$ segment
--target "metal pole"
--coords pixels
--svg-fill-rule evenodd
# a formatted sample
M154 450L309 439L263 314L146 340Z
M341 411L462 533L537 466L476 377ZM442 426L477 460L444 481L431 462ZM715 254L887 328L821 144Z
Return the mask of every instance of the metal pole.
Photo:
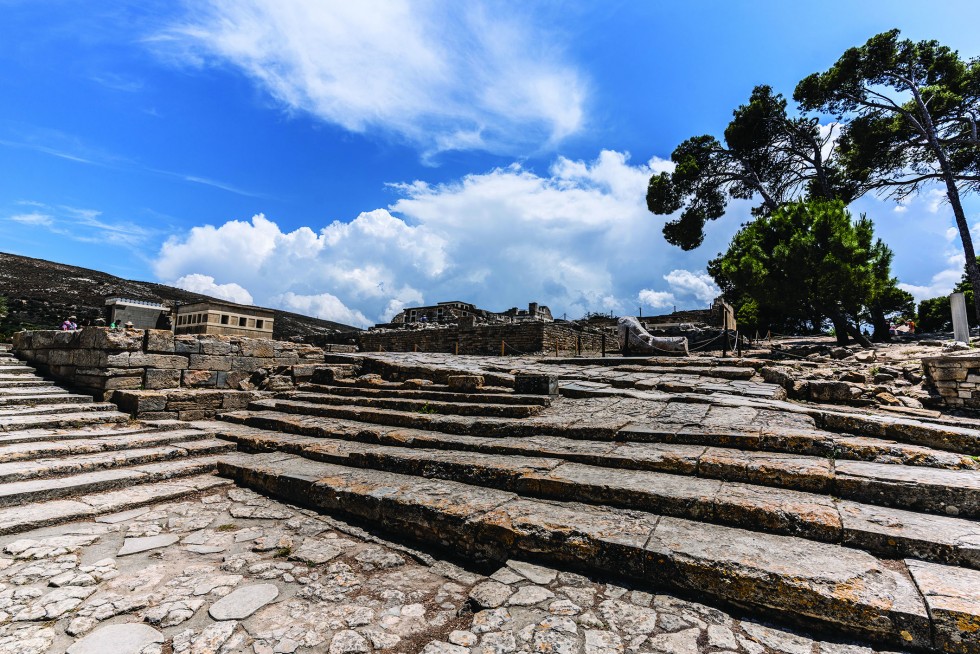
M727 357L728 349L728 331L727 326L723 331L723 348L722 357Z

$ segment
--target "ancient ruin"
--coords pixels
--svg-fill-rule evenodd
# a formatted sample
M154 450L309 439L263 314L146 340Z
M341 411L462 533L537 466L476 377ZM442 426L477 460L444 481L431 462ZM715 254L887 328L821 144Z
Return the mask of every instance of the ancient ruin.
M266 653L277 652L476 654L515 652L615 652L866 653L874 651L980 652L980 418L952 413L930 383L942 381L928 355L943 347L910 342L871 352L803 342L774 343L737 358L695 352L689 356L575 355L562 348L521 355L458 355L451 351L330 353L305 345L233 336L183 336L164 331L87 329L80 332L21 332L0 359L0 652ZM973 356L943 356L971 371Z

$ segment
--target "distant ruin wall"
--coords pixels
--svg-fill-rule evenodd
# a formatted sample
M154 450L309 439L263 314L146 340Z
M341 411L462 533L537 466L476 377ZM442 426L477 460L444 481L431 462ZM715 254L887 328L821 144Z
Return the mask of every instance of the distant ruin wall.
M980 355L962 356L929 357L921 359L927 385L937 392L946 406L974 409L980 409Z
M168 330L112 330L105 328L89 327L79 331L26 331L13 334L13 351L17 357L34 366L41 372L104 400L117 390L188 388L251 390L255 388L256 374L264 369L268 374L264 379L307 378L312 375L314 365L323 362L323 351L311 345L234 336L194 335L176 336Z
M510 324L465 326L453 325L415 329L365 331L358 334L361 351L370 352L386 351L393 352L433 352L475 355L500 355L502 350L508 355L539 353L555 353L556 347L559 353L565 355L577 353L602 353L603 339L600 334L577 331L555 323L535 322L523 322ZM615 339L607 338L607 348L616 348Z

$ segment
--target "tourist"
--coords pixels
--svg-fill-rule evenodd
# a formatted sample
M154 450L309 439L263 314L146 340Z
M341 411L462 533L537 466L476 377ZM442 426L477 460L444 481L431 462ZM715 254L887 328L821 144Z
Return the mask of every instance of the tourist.
M62 331L74 331L78 329L77 325L75 321L77 320L76 316L70 316L62 323L61 328Z

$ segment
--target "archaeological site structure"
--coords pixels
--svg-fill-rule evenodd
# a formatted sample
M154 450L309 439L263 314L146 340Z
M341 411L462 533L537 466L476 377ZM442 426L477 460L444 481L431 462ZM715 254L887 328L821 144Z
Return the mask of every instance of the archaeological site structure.
M980 358L967 352L908 356L826 347L771 345L738 358L707 347L685 356L622 356L607 326L564 326L534 303L505 320L479 315L473 305L415 307L396 323L364 334L359 352L328 352L310 345L251 337L272 327L267 316L233 314L243 332L221 332L223 308L188 306L177 332L148 329L19 332L0 356L0 654L200 654L207 653L576 654L980 652L980 413ZM450 312L456 321L444 329L429 325Z

